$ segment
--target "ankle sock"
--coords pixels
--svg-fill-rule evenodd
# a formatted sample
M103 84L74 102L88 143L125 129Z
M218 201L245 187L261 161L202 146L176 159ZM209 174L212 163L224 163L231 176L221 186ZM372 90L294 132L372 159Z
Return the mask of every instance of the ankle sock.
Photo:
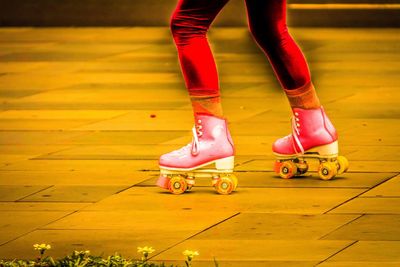
M194 113L200 113L207 114L222 118L223 116L221 101L221 100L220 96L190 96L191 101Z
M321 105L316 93L313 83L311 81L301 87L294 89L284 89L290 104L292 108L312 109L319 108Z

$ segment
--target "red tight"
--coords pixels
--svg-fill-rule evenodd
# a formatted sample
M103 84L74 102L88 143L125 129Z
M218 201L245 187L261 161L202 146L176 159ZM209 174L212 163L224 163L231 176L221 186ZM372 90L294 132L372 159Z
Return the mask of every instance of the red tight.
M171 17L170 25L174 40L177 47L180 63L187 87L191 96L219 96L219 90L218 77L214 59L206 35L208 30L215 17L229 0L179 0L176 8ZM297 89L310 81L310 74L307 63L301 51L289 33L286 23L286 0L245 0L250 31L256 41L268 58L283 88L288 89Z

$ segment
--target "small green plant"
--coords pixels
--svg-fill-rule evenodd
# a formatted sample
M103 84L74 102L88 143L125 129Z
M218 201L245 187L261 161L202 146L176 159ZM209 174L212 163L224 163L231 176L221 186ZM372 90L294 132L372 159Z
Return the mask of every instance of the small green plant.
M215 257L213 258L215 267L219 267L219 265Z
M92 256L89 250L81 251L75 251L61 259L55 260L50 256L45 256L46 251L51 250L51 245L45 244L34 244L33 248L39 252L39 256L34 260L19 260L15 259L10 261L0 260L0 267L166 267L165 263L152 263L148 262L150 253L151 254L156 250L149 246L141 247L137 247L137 252L141 254L141 260L132 260L124 258L118 253L104 258L101 256ZM185 263L187 267L191 267L193 258L199 255L198 251L185 250L183 254L186 258ZM215 267L218 265L214 258ZM170 267L174 267L172 264Z
M43 254L44 256L45 251L51 249L51 245L42 243L43 244L35 244L33 245L34 249L39 251L42 258Z
M75 251L69 255L68 255L61 259L56 262L56 266L73 266L78 267L87 266L91 266L95 265L95 263L100 261L102 257L95 257L90 255L90 250L85 250L87 251Z
M185 263L187 267L191 267L192 265L192 261L195 256L199 256L199 252L197 251L185 250L183 253L184 256L186 256L186 260Z
M54 266L55 264L53 258L48 256L44 257L44 255L46 251L51 249L51 245L42 243L43 244L34 244L33 246L35 250L39 251L39 256L36 260L35 262L29 262L29 264L33 264L34 267L35 266L44 266L42 267L50 266ZM28 265L28 266L32 266L33 265Z
M149 254L153 253L156 250L151 247L144 246L146 247L138 247L137 249L138 253L142 253L142 261L143 263L147 262Z

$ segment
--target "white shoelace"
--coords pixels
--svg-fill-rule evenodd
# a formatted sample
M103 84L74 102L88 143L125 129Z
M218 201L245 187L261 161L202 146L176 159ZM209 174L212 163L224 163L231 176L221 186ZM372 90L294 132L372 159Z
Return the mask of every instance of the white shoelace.
M301 125L298 123L299 119L297 117L296 113L295 112L295 116L292 117L292 136L294 141L293 144L294 151L298 154L300 153L297 151L295 143L296 143L299 148L300 148L301 152L301 154L304 154L304 149L299 139L300 130L298 127Z
M196 126L193 126L192 129L193 136L191 153L192 153L192 155L196 156L199 152L199 143L198 134L196 130Z
M191 148L191 154L194 156L198 155L199 151L199 136L203 135L201 134L203 133L199 131L199 133L197 132L196 127L197 126L193 126L192 129L192 136L193 134L192 142L188 144L177 150L176 149L176 153L181 154L181 155L186 154L187 150Z

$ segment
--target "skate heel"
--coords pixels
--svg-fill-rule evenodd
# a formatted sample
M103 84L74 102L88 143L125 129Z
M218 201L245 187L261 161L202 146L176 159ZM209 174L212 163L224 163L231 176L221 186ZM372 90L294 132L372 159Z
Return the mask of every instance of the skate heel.
M234 166L234 156L230 156L225 158L219 159L215 161L215 165L217 170L233 170Z
M338 143L339 142L335 141L332 143L320 146L315 147L306 151L305 154L313 154L317 155L321 157L333 158L338 156Z

